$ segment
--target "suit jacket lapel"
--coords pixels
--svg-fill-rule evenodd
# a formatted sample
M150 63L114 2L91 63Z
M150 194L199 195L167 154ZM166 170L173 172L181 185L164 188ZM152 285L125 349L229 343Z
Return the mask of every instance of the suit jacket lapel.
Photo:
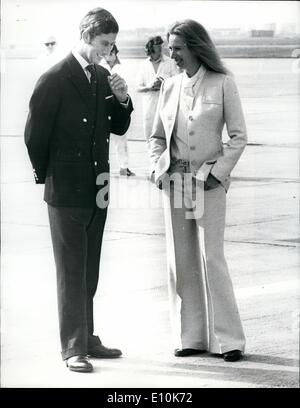
M67 57L67 60L70 71L70 75L69 77L72 82L77 89L82 98L86 104L88 108L91 113L93 112L93 107L91 89L89 82L82 68L74 56L70 53Z
M105 77L101 71L101 70L96 67L97 83L97 103L98 115L99 113L99 107L102 106L103 106L103 102L105 98L105 93L106 89L105 82ZM105 112L104 111L102 108L101 111Z
M175 123L177 113L180 94L182 79L182 74L176 78L176 80L171 87L166 91L165 98L165 104L163 108L162 107L163 113L162 117L164 124L166 135L167 140L169 145Z

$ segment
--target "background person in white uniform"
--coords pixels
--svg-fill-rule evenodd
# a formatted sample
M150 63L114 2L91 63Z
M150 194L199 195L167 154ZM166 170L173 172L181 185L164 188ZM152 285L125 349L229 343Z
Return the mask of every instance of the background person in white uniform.
M160 88L163 80L179 73L180 72L173 60L169 57L163 54L162 50L163 40L161 36L154 36L148 40L145 46L145 50L148 58L142 62L138 78L138 84L137 91L143 93L143 120L144 134L147 144L151 133L158 100Z
M39 76L45 72L61 60L64 56L60 49L59 48L58 43L56 37L52 35L48 35L44 40L43 44L44 46L43 52L37 59L37 76Z
M246 127L239 96L234 80L226 71L208 34L202 25L192 20L186 20L173 24L167 35L171 56L184 72L164 81L161 88L159 103L149 144L152 164L151 180L162 187L164 199L170 296L172 307L171 315L174 335L175 356L183 357L208 351L222 356L225 361L236 361L242 358L245 346L245 338L224 254L224 238L226 203L226 192L229 186L231 172L241 155L247 143ZM222 141L222 131L225 123L229 139L224 147ZM170 176L180 181L170 184ZM182 184L183 179L190 180L190 184ZM179 198L183 198L181 205L175 200Z
M128 167L128 148L127 135L125 134L121 136L111 134L110 137L114 144L116 148L118 161L120 169L120 175L125 176L135 176L135 173L131 171ZM104 56L100 63L104 67L111 73L117 73L124 78L124 76L121 68L121 64L117 54L119 53L118 47L114 44L109 55Z

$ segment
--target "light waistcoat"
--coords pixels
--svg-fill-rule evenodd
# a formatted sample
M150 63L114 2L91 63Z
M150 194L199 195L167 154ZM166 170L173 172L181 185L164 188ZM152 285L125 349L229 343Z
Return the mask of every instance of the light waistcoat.
M189 134L187 123L188 123L188 117L193 113L193 109L201 104L199 90L200 85L206 70L202 65L193 76L189 78L186 73L183 74L178 109L171 142L171 158L189 160L190 158L190 149L194 150L196 141L194 136Z

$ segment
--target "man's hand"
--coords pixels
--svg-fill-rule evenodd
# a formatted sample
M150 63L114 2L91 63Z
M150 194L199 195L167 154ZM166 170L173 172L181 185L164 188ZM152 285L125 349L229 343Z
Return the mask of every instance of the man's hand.
M162 182L160 179L156 184L155 179L155 171L153 171L150 176L150 182L156 185L156 187L160 189L161 191L162 189Z
M150 178L149 178L151 183L155 184L155 171L152 171L151 176L150 174Z
M154 91L159 91L161 87L163 79L164 78L159 77L157 78L156 79L152 85L151 89Z
M127 93L128 89L127 85L124 79L119 76L119 75L115 73L110 76L108 76L108 80L112 91L113 93L119 101L120 102L124 102L126 101L128 97Z
M205 191L214 189L218 187L219 184L220 186L220 181L214 177L210 172L209 174L206 181L204 183L204 189Z

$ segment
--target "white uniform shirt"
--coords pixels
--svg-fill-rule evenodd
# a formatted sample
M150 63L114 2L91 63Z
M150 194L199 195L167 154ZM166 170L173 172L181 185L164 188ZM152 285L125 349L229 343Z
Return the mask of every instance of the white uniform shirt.
M157 72L155 72L153 65L150 59L150 57L143 61L141 65L138 77L138 86L144 87L151 86L157 77L161 77L164 79L180 73L180 72L175 63L171 58L163 54L160 61ZM150 91L143 93L143 114L144 128L146 139L150 137L151 132L157 105L159 96L159 91Z
M106 58L103 58L100 63L100 65L108 70L111 74L116 73L127 82L126 79L125 72L125 68L124 70L123 65L122 63L118 63L116 64L111 68L110 66L105 59Z

